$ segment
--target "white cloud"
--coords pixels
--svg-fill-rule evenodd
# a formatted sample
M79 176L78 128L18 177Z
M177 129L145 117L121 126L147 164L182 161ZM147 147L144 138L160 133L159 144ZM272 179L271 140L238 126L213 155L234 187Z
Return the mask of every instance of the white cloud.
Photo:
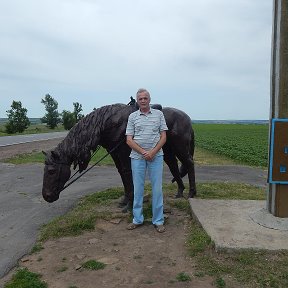
M220 0L187 1L141 0L105 1L61 0L41 1L31 0L23 1L12 0L0 2L0 117L4 117L13 100L21 100L32 117L42 116L43 110L40 101L49 92L59 103L59 109L72 109L72 101L79 101L88 113L95 107L116 102L128 102L131 95L140 87L144 86L151 90L152 98L166 106L180 107L194 118L229 118L233 115L238 119L257 118L268 118L269 106L269 85L272 2L267 0L240 0L236 1Z

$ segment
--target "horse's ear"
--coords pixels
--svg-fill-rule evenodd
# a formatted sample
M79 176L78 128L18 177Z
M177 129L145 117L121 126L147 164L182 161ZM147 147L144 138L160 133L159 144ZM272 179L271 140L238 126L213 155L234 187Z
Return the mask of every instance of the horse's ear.
M51 153L52 157L56 160L59 160L60 158L59 154L57 152L53 151L51 151Z
M46 157L47 155L47 153L46 152L42 150L42 152Z

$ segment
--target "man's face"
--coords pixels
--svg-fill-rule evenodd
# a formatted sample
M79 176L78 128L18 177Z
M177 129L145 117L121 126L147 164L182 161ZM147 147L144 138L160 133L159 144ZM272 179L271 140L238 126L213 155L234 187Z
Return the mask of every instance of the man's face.
M150 98L146 93L147 92L140 92L142 93L138 93L137 98L137 103L139 106L141 111L142 110L149 110Z

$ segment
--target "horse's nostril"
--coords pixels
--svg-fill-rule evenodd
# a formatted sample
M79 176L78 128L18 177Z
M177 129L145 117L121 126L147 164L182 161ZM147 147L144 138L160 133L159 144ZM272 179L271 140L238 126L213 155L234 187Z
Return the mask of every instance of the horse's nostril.
M42 197L43 195L44 200L50 203L54 202L56 200L54 196L53 195L49 193L49 194L45 192L42 192Z

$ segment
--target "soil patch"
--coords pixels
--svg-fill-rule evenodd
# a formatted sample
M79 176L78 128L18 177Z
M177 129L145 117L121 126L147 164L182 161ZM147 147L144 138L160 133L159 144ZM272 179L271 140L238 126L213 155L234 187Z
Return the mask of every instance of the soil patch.
M134 287L199 287L213 287L213 279L209 277L196 277L193 259L189 257L186 241L188 233L190 233L190 215L175 208L169 208L169 214L166 214L166 232L159 234L148 219L143 226L131 231L126 229L129 222L128 216L123 216L115 202L113 208L109 207L113 215L110 219L99 219L96 223L95 230L76 237L69 237L53 240L49 240L42 245L44 249L34 254L24 257L20 262L20 267L26 267L32 272L40 273L50 288L79 287L91 288L100 287ZM82 267L83 263L90 260L95 260L106 264L105 268L100 270L90 270ZM181 272L191 277L191 281L182 282L176 279Z

